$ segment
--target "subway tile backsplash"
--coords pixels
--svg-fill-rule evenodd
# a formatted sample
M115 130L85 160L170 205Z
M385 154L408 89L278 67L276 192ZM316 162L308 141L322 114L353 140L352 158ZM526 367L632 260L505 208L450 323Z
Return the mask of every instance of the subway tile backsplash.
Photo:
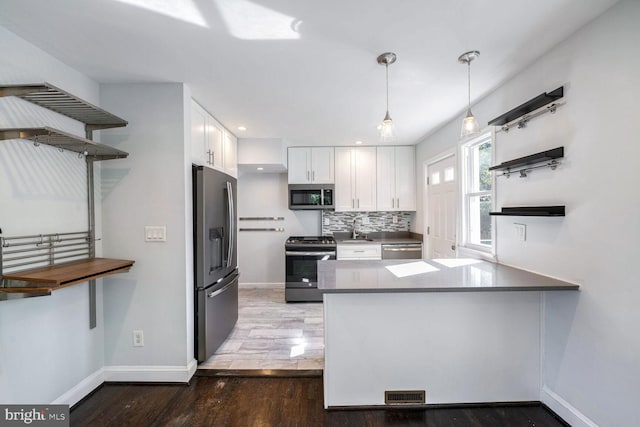
M358 233L365 233L387 231L395 232L400 231L409 231L410 227L410 222L413 212L342 212L328 211L322 210L322 235L330 235L335 232L351 232L353 227L353 221L356 217L356 229ZM370 224L363 224L363 218L368 218ZM394 216L397 217L397 222L393 223Z

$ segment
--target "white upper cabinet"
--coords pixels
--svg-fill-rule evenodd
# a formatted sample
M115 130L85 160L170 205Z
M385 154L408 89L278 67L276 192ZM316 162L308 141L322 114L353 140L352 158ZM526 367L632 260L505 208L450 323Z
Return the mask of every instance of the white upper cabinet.
M397 210L402 211L416 211L416 167L415 146L403 146L401 147L395 147L395 191L397 202Z
M335 147L335 211L376 211L376 147L368 147L351 148L346 147Z
M237 148L238 142L237 137L225 130L224 134L223 149L224 171L225 172L230 175L237 178L238 169L237 154Z
M307 183L330 184L334 183L334 147L289 147L288 152L288 182L291 184L303 184Z
M192 101L191 106L191 136L192 158L192 162L199 165L208 165L209 159L206 154L207 149L207 114L198 104Z
M398 147L377 147L377 211L416 211L416 186L415 163L415 149L411 146L402 146Z
M237 177L237 138L229 132L196 102L192 99L191 106L191 131L192 163L213 168Z
M288 158L287 162L288 170L288 182L292 184L305 183L310 182L311 154L311 149L304 147L290 147L288 150Z
M327 183L334 184L334 169L335 165L334 156L334 147L315 147L311 149L311 162L312 182L322 184Z

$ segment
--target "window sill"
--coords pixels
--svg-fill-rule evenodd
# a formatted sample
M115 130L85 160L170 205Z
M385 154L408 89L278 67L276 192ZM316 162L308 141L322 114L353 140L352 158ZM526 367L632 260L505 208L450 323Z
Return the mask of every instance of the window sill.
M494 253L490 250L486 251L471 247L459 245L457 253L458 257L468 257L480 259L485 260L491 262L497 262L497 258Z

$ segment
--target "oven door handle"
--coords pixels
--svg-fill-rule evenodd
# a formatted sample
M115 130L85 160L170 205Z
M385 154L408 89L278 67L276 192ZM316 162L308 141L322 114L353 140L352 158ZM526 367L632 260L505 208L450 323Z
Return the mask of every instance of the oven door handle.
M335 256L336 252L335 251L323 252L301 252L291 251L287 251L286 250L285 255L296 256L327 256L327 255L331 256Z

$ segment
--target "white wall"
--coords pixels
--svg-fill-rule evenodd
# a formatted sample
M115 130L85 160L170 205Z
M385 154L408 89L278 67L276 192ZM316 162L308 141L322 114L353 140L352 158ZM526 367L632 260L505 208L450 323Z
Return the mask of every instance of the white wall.
M285 232L238 232L238 260L240 275L240 283L285 283L285 264L284 245L287 237L304 235L309 236L320 235L320 211L293 211L288 209L288 182L286 173L257 173L253 174L245 173L238 178L238 217L284 217L285 221L238 221L239 227L244 228L268 228L283 227Z
M76 403L72 397L63 397L66 392L101 370L103 359L102 283L98 279L97 294L97 327L89 330L89 310L88 287L86 283L56 291L50 296L0 302L0 403L49 403L63 396L59 403ZM43 145L37 147L25 141L0 141L0 225L4 236L87 230L86 171L85 162L74 153L65 152ZM99 105L99 89L96 83L8 31L0 26L0 83L8 84L49 82L90 102ZM0 127L38 126L47 125L84 137L84 126L78 122L16 98L0 98ZM96 208L101 209L98 198Z
M580 293L552 294L545 297L543 356L544 383L541 399L573 425L640 426L640 416L635 408L640 398L640 341L637 337L637 327L640 323L640 292L634 266L639 254L637 240L640 235L640 199L637 160L640 156L635 120L640 112L637 101L640 90L640 57L634 54L640 41L640 2L623 1L573 35L473 107L474 114L484 123L539 93L565 85L565 104L555 115L547 114L531 121L526 128L496 135L496 163L562 145L567 156L557 171L535 170L526 179L498 178L496 208L507 205L564 204L568 207L565 218L497 218L497 254L500 262L580 283ZM458 117L418 146L417 170L422 171L422 162L456 143L462 117ZM527 242L517 242L512 222L527 224ZM420 211L416 220L419 233L424 227Z
M105 256L133 259L136 263L129 274L105 278L104 300L105 334L105 360L107 380L187 381L196 365L193 356L193 298L191 216L191 173L190 150L186 137L185 123L189 123L189 93L184 84L118 84L101 86L102 107L130 121L128 126L103 135L104 142L129 152L128 159L103 166L102 175L103 197L103 245ZM167 241L163 243L148 243L144 241L144 225L166 225ZM144 330L145 347L132 347L132 330Z

